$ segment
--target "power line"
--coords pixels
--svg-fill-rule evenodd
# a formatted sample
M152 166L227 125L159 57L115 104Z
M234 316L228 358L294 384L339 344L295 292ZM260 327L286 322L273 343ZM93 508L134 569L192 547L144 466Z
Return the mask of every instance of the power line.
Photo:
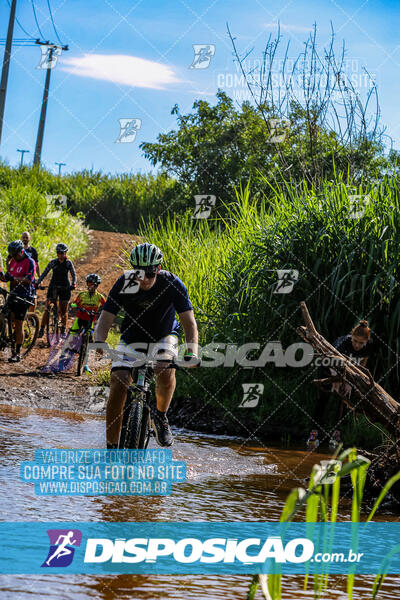
M56 29L52 13L51 8L50 1L48 0L47 1L48 8L52 23L53 28L56 36L61 45L63 45L63 43L60 38Z
M31 0L32 7L36 24L38 30L41 38L44 39L45 39L42 32L41 32L37 17L34 2L34 0Z
M21 38L17 38L13 37L12 44L12 46L25 46L23 47L31 46L35 46L36 44L34 40L32 39ZM6 44L7 38L0 38L0 46L4 46Z
M28 43L16 42L13 41L13 46L27 47L31 47L36 46L35 42ZM6 45L6 41L4 40L0 40L0 46L4 46Z
M31 39L35 39L34 36L33 36L27 32L27 31L22 25L18 19L17 17L16 19L15 19L18 25L23 32ZM11 6L10 4L10 0L7 0L9 6Z

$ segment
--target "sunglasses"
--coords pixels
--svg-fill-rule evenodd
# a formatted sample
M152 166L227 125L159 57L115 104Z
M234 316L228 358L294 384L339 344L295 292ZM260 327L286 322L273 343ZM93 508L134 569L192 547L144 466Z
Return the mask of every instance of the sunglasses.
M149 267L145 269L138 268L136 272L137 275L139 275L142 271L146 277L151 279L155 277L158 271L158 266L153 266L155 267Z

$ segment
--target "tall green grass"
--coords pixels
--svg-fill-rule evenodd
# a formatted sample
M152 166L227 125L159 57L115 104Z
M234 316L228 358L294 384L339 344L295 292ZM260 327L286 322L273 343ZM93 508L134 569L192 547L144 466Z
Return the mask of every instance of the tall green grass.
M251 201L249 186L239 192L227 211L225 219L191 219L191 213L172 215L162 224L145 223L141 231L144 238L159 245L166 255L166 267L178 275L188 288L200 326L200 339L203 344L214 341L233 343L259 342L262 348L269 341L280 340L284 348L300 339L295 328L302 323L299 302L305 299L318 330L332 343L340 335L347 334L360 318L368 318L378 347L378 354L368 363L376 377L394 396L398 396L400 303L400 277L398 256L400 251L399 183L396 177L385 177L379 184L356 188L341 181L327 182L318 190L286 184L280 188L272 188L269 198L261 205ZM237 415L248 427L259 426L259 435L266 436L277 430L298 432L310 426L316 392L309 382L315 374L310 367L299 369L268 366L262 369L202 369L196 372L197 385L181 382L178 391L213 397L233 427ZM263 401L254 409L245 413L237 410L242 394L241 382L262 381L265 385ZM359 421L355 429L348 421L349 434L344 431L345 442L356 442L359 433L373 445L380 441L381 434L367 422ZM290 294L276 294L277 269L296 269L299 273L299 280ZM369 195L369 201L361 218L350 218L351 195Z
M95 229L126 232L136 232L142 218L157 219L168 213L170 209L176 210L182 200L176 181L163 174L125 174L111 175L84 170L59 177L43 169L28 167L13 169L6 165L0 163L0 189L9 189L17 185L23 185L43 194L62 194L67 197L68 207L72 214L83 213L86 224Z
M195 307L196 317L200 325L201 340L205 343L219 337L219 331L213 319L220 313L221 295L225 280L230 278L230 265L236 253L246 239L254 236L253 226L262 219L256 206L250 203L249 189L247 188L232 208L232 214L229 220L193 219L191 211L176 215L168 215L163 224L157 224L151 221L143 223L140 234L144 239L151 241L161 247L165 256L163 267L177 274L189 288L191 300Z
M9 242L20 238L22 232L28 230L31 234L31 243L38 251L40 263L43 268L51 258L55 258L55 247L57 243L62 241L68 245L70 258L76 258L85 252L87 245L87 234L82 219L76 216L71 216L67 210L55 210L49 209L45 194L37 190L35 186L17 181L12 181L10 187L0 188L0 252L4 261L8 253L7 248Z

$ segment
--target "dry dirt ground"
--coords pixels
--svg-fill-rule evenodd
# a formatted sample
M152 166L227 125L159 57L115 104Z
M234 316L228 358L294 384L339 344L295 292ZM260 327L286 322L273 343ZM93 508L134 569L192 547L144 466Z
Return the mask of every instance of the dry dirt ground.
M7 359L9 355L0 351L0 404L15 405L22 405L47 409L54 409L101 414L104 410L104 397L89 395L89 387L93 386L88 375L84 374L80 377L76 376L75 363L71 371L63 373L51 374L41 372L49 357L50 350L44 340L38 340L35 346L25 359L18 363L8 363ZM103 280L98 290L106 296L121 272L116 265L122 265L122 248L130 250L133 244L134 237L128 234L117 233L92 230L89 234L90 245L85 256L74 262L77 274L77 291L86 290L85 279L88 273L97 272ZM38 307L43 309L47 290L38 290ZM68 323L69 327L73 320L73 313L71 311ZM48 285L50 276L42 283ZM46 265L41 265L42 270Z

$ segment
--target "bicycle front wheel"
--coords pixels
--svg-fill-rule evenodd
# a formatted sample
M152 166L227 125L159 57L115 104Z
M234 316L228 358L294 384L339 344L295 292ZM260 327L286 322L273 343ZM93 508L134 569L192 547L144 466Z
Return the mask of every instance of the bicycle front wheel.
M88 354L89 337L89 333L85 332L81 337L81 344L78 361L77 370L77 375L80 376L86 363Z
M119 442L118 449L142 449L146 447L148 442L149 425L148 410L144 403L143 399L140 395L136 396L132 389L128 389L127 396L125 403Z
M21 357L25 357L31 350L35 344L38 335L39 329L39 319L37 313L27 313L25 317L23 326L24 328L24 338L23 349L21 353Z

